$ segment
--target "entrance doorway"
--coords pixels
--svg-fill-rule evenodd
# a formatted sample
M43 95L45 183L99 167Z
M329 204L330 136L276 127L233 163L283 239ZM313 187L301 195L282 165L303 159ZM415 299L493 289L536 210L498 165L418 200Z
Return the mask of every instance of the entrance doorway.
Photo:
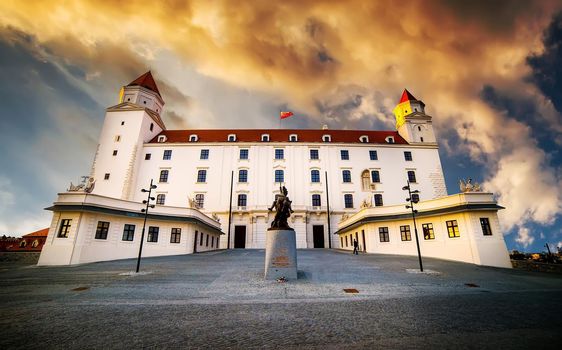
M246 238L246 226L235 226L234 239L234 248L245 248Z
M323 225L314 225L313 228L313 240L314 248L324 248L324 229Z

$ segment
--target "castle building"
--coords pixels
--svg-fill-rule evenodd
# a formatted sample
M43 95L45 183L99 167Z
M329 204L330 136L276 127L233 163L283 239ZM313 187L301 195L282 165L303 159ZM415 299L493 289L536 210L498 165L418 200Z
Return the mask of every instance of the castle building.
M448 196L431 117L425 113L425 105L405 89L395 110L396 130L384 131L360 130L333 130L326 127L316 130L282 129L213 129L167 130L161 116L165 104L150 71L121 89L118 104L107 109L89 181L60 194L52 207L53 219L39 265L69 264L134 257L138 253L143 215L140 211L151 181L157 186L153 191L155 208L149 210L144 256L183 254L218 249L241 248L264 248L266 232L275 214L268 209L283 185L287 187L293 210L289 223L296 230L297 248L333 248L350 249L352 240L357 238L363 251L396 254L412 254L412 238L405 234L405 225L413 233L402 188L409 181L411 188L418 191L412 199L419 207L420 220L432 224L432 238L420 240L422 254L485 265L508 267L509 259L497 217L498 206L489 193L474 192Z

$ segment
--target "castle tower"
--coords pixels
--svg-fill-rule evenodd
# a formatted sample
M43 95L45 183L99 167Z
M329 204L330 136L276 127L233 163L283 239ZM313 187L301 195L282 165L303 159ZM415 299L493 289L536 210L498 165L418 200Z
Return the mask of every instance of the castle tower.
M145 157L142 149L144 144L156 137L165 127L161 115L164 103L150 70L122 88L119 97L119 104L106 108L106 114L99 140L98 147L92 168L91 175L95 178L96 182L93 193L110 197L131 200L135 194L131 192L135 187L139 164L141 164L141 157Z
M425 104L421 101L416 99L409 91L405 89L398 104L394 109L393 112L396 118L396 127L400 135L407 141L412 144L421 144L436 143L436 140L432 125L431 117L425 113Z

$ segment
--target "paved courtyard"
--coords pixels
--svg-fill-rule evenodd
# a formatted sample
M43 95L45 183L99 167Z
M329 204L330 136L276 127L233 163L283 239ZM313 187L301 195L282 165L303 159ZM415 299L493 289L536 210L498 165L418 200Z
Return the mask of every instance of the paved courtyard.
M285 283L263 280L264 250L232 250L181 256L142 259L141 275L132 275L136 260L96 263L70 267L0 266L0 348L216 348L307 348L316 349L367 348L559 348L562 340L562 276L540 273L482 267L433 259L424 259L424 267L437 274L414 274L406 270L417 268L417 258L371 254L354 256L347 252L322 250L298 250L299 280ZM347 288L357 289L358 293L344 293Z

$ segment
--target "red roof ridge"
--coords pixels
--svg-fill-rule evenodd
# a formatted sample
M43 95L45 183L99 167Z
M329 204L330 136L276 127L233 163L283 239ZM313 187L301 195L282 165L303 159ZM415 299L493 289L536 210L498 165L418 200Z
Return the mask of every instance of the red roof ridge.
M405 88L400 99L399 103L402 103L408 101L417 101L417 99L406 89Z
M45 238L48 234L49 228L45 228L28 234L26 234L21 237L38 236L45 236Z
M156 92L161 98L158 88L150 70L149 71L140 76L127 85L128 86L140 86L148 89L154 92Z

